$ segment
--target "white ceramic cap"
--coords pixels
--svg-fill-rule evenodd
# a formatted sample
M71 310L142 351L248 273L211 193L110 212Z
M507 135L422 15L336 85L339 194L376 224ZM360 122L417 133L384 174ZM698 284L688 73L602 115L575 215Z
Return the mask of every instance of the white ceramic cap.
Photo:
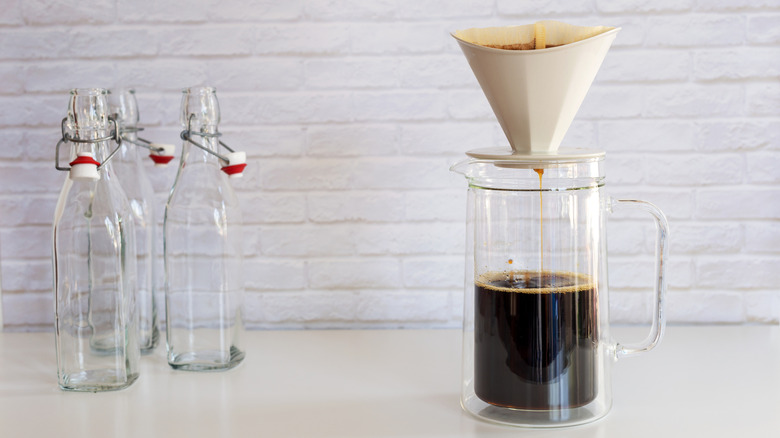
M222 167L223 172L227 173L230 178L240 178L243 176L243 172L246 167L246 152L234 152L225 155L228 160L228 165Z
M167 167L168 164L174 157L175 146L171 144L165 144L153 143L149 145L152 149L150 157L154 162L156 167Z
M95 181L100 179L100 176L98 172L98 167L100 163L96 161L91 152L80 152L75 160L70 163L71 168L69 172L69 179L76 181Z

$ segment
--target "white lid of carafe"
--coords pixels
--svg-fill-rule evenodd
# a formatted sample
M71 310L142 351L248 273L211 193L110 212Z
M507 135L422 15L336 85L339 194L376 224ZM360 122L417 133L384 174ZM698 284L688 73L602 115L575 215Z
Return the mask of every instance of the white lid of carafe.
M534 169L564 166L570 164L575 164L594 159L603 159L606 153L600 150L590 149L567 148L545 153L525 154L519 153L503 148L485 148L481 149L477 149L466 152L469 157L479 160L493 161L496 166L505 167Z

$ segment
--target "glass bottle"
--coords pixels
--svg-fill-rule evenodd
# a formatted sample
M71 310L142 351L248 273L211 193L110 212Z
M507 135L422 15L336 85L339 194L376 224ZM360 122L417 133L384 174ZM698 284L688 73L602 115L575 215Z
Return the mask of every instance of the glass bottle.
M243 328L242 315L243 286L242 281L242 245L241 214L236 196L221 168L219 132L220 112L215 90L209 86L184 89L181 106L182 136L184 140L179 168L165 209L164 226L164 250L166 294L167 352L168 363L175 369L194 371L204 371L229 369L239 364L246 355L240 346L240 334Z
M56 206L53 229L53 273L55 300L55 332L59 385L63 390L90 391L118 390L127 387L138 378L140 352L137 333L137 317L135 307L135 249L133 220L128 201L114 174L109 161L117 138L115 121L109 118L105 89L76 89L71 91L66 118L62 122L63 138L57 146L56 169L69 171ZM62 144L70 145L70 167L59 167L59 149Z
M134 90L130 89L109 90L108 99L111 114L115 117L121 128L120 133L123 140L111 164L128 198L133 216L136 235L137 279L136 302L138 317L139 341L142 353L150 353L158 345L159 337L156 298L155 270L157 253L155 239L157 227L154 211L154 192L143 165L139 152L138 126L139 114Z

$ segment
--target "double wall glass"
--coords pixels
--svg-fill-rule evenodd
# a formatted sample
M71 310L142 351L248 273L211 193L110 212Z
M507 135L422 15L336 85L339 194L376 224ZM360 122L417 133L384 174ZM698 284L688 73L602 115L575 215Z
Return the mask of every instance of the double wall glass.
M469 412L488 421L530 427L556 427L585 423L604 416L611 407L611 367L616 358L651 348L660 339L663 326L661 309L665 286L663 257L666 251L666 222L659 210L646 202L610 199L605 192L604 158L602 153L590 157L545 159L467 160L452 167L454 171L464 174L468 181L467 256L464 313L462 405ZM630 347L615 343L609 332L606 221L608 211L624 207L639 208L650 212L656 220L658 232L658 253L655 320L651 335L642 345Z

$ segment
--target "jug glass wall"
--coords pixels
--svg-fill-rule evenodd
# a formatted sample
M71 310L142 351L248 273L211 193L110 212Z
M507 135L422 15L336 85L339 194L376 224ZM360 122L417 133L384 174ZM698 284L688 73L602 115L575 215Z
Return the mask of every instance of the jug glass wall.
M478 160L472 159L454 166L453 170L464 174L469 179L466 284L465 290L462 406L474 415L495 422L532 427L566 426L592 421L605 415L611 407L611 366L617 356L638 350L614 344L609 332L606 233L606 213L611 206L626 203L612 200L605 194L604 160L603 155L594 158L537 162ZM650 340L637 349L646 349L658 340L663 323L659 311ZM666 227L661 213L655 209L659 216L660 243L664 244ZM663 290L657 289L659 310ZM663 263L657 268L663 280Z

